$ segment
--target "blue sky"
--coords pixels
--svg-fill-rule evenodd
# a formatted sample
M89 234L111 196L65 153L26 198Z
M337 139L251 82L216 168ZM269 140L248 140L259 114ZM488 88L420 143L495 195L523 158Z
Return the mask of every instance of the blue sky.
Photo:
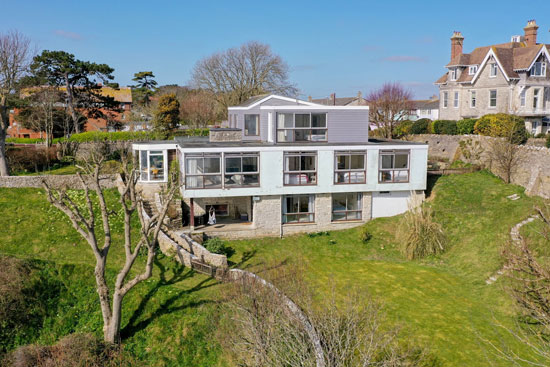
M282 56L291 68L291 79L301 91L301 96L325 97L334 92L341 97L354 95L359 91L365 93L387 81L398 81L412 90L416 98L427 98L437 90L432 84L444 71L450 52L450 37L454 29L462 31L465 38L465 53L478 46L506 42L515 34L522 34L527 20L535 18L539 26L538 42L550 43L550 0L532 0L519 7L517 1L459 1L455 5L442 1L230 1L106 1L100 0L76 1L29 1L21 0L3 3L0 31L16 29L30 37L39 49L64 50L75 54L77 58L108 64L115 68L116 81L123 85L130 84L134 72L152 69L160 84L188 84L193 66L197 60L216 52L253 40L270 44L274 52Z

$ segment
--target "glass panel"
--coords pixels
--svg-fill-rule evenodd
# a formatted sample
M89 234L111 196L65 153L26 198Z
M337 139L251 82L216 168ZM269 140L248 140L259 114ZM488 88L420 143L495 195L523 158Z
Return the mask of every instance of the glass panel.
M346 213L344 212L333 212L332 219L333 221L346 220Z
M203 176L204 183L204 187L207 188L217 187L221 186L221 175L209 175L207 176Z
M385 169L389 169L393 168L393 155L391 155L385 154L387 155L382 155L382 168Z
M311 117L312 121L311 126L314 127L326 127L326 114L322 113L324 114L312 114Z
M258 163L257 165L258 158L256 157L243 157L242 160L242 166L243 172L257 172L258 170Z
M258 125L259 115L245 115L245 135L249 135L255 136L253 135L258 135Z
M347 210L361 210L361 194L357 193L349 193L348 196L347 206Z
M336 173L335 176L335 182L338 183L347 183L348 181L348 173L346 172L342 172L340 173Z
M316 180L315 173L298 173L294 174L285 174L285 185L305 185L312 184L316 183Z
M395 171L394 174L394 181L397 182L407 182L408 180L408 171Z
M300 156L287 156L285 162L285 170L288 171L299 171L300 169Z
M360 155L351 155L351 169L364 169L364 157L366 157L362 154Z
M343 194L339 193L337 194L333 194L332 210L335 211L345 211L346 209L346 194Z
M159 181L164 179L164 156L162 155L150 155L149 158L150 168L149 166L150 174L150 180L153 181Z
M257 174L253 174L255 175L244 175L244 185L258 185L259 183L259 175Z
M201 176L186 176L186 189L198 188L202 188L203 186L203 177Z
M278 113L277 116L277 128L279 129L288 128L292 128L293 126L293 115L292 113L288 114L282 113Z
M201 174L203 171L203 158L187 158L186 161L186 174Z
M225 172L228 173L237 172L241 172L241 158L239 157L226 157L225 164Z
M301 130L294 130L295 141L309 141L310 139L311 130L299 129Z
M294 137L293 132L292 130L279 130L277 133L277 141L280 142L290 142L294 141L293 138Z
M315 170L315 157L313 156L302 156L301 159L301 169L304 170Z
M141 180L143 181L147 181L148 179L147 157L147 151L140 151L140 162L141 176Z
M220 158L216 157L205 157L204 160L204 173L220 173Z
M310 211L309 208L309 196L300 196L299 199L299 212L304 213L306 213Z
M337 156L337 169L340 170L349 169L350 167L350 156L346 155L341 155Z
M395 168L407 168L408 166L408 154L404 153L398 154L396 152L395 157Z
M318 129L316 130L311 130L311 141L325 141L327 138L327 130L322 129Z
M298 128L304 128L311 127L310 120L310 115L308 114L295 114L295 127Z
M286 199L286 212L289 213L294 213L298 212L298 201L294 199L297 199L297 197L291 196L287 196Z
M150 151L150 153L148 154L153 155L162 155L163 153L163 151Z
M362 216L360 211L354 211L352 212L348 212L347 215L347 220L359 220L363 217Z
M350 183L364 183L365 181L365 172L363 171L361 172L351 172L349 173L350 179Z
M382 182L392 182L392 175L393 171L380 171L380 176L379 181Z

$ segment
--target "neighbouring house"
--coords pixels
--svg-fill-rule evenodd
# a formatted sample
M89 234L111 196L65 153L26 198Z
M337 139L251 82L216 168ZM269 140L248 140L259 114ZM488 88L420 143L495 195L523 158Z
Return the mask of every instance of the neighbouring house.
M362 93L359 91L356 97L339 97L337 98L335 93L331 93L330 97L318 99L312 99L312 96L308 97L308 101L313 103L325 105L330 106L330 105L335 106L368 106L368 101L362 97Z
M535 20L529 20L524 30L524 35L512 36L510 42L475 48L471 53L463 53L463 44L464 38L460 32L455 32L451 38L451 60L446 66L447 72L434 83L440 88L440 118L456 120L467 118L477 118L483 115L493 113L507 113L519 115L525 118L527 128L532 134L545 133L550 130L550 72L549 68L550 56L550 44L537 43L537 33L538 27Z
M343 106L325 105L274 95L250 98L240 105L228 108L229 128L211 128L209 137L178 137L171 141L134 143L133 148L140 160L140 186L146 192L155 192L167 179L167 172L177 157L179 164L184 221L186 226L204 231L221 231L221 235L235 237L281 235L298 232L309 232L357 226L372 218L395 215L406 211L412 196L422 196L426 186L427 157L428 145L421 143L369 139L368 106ZM206 226L208 215L213 210L217 218L217 225Z
M104 95L113 97L119 104L120 111L110 111L102 110L106 118L101 118L89 117L84 127L84 131L108 131L113 121L123 126L128 122L131 113L132 103L132 95L130 87L111 88L103 86L100 91ZM23 138L45 138L45 132L35 131L23 127L17 120L18 109L12 109L10 112L10 123L7 131L8 137ZM60 104L60 108L65 108L64 104ZM63 87L59 90L66 90Z
M426 118L431 120L435 120L439 119L439 100L437 96L433 96L427 100L416 100L412 101L412 109L408 114L406 119L412 121L417 121L415 120Z

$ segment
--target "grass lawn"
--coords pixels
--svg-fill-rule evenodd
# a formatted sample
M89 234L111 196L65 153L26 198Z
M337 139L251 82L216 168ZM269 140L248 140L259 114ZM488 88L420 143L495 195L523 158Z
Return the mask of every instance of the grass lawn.
M39 172L16 172L16 175L21 176L26 176L49 175L65 175L76 174L78 170L76 166L74 165L67 165L56 168L52 168L52 169Z
M446 366L487 366L493 357L485 339L514 346L513 338L496 330L495 321L511 326L514 321L513 305L503 290L502 279L488 287L484 280L501 266L500 249L508 239L509 227L530 215L537 199L526 197L520 187L505 184L486 172L441 177L436 183L428 203L433 207L436 220L444 226L449 240L449 250L440 257L407 262L396 249L395 230L401 217L376 219L366 225L374 237L367 243L360 242L358 228L331 233L327 236L296 235L281 239L275 238L235 241L229 243L237 252L229 259L236 263L246 258L241 267L259 267L286 261L302 263L307 280L315 287L320 297L333 290L345 298L352 287L366 296L372 296L383 303L388 319L401 327L403 335L430 348ZM216 326L224 287L212 280L176 265L172 260L160 257L153 279L139 286L128 295L124 310L123 335L126 348L150 365L198 366L227 365L223 352L215 340ZM42 191L37 189L0 189L0 253L23 258L42 259L41 266L62 284L56 310L44 320L43 327L33 341L50 343L73 331L92 331L101 335L101 318L94 285L91 253L64 217L49 206ZM122 250L116 247L109 265L111 270L122 261ZM515 193L522 197L513 202L505 197ZM116 194L112 191L110 200L114 202ZM495 366L507 366L496 360Z

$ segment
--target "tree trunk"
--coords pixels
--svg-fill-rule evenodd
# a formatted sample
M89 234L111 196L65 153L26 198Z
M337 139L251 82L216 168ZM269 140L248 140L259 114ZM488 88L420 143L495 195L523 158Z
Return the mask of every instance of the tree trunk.
M1 106L0 109L0 176L9 176L9 171L7 162L6 149L5 142L7 133L7 129L9 125L9 117L8 108L5 106Z
M69 82L68 75L65 75L65 79L67 94L67 106L68 104L70 114L73 121L75 132L76 133L80 133L80 127L79 129L78 119L74 106L74 98L73 91L71 87Z
M110 319L105 321L104 332L104 341L115 344L120 342L120 329L122 310L122 304L123 296L116 290L113 297L112 311L112 315Z

